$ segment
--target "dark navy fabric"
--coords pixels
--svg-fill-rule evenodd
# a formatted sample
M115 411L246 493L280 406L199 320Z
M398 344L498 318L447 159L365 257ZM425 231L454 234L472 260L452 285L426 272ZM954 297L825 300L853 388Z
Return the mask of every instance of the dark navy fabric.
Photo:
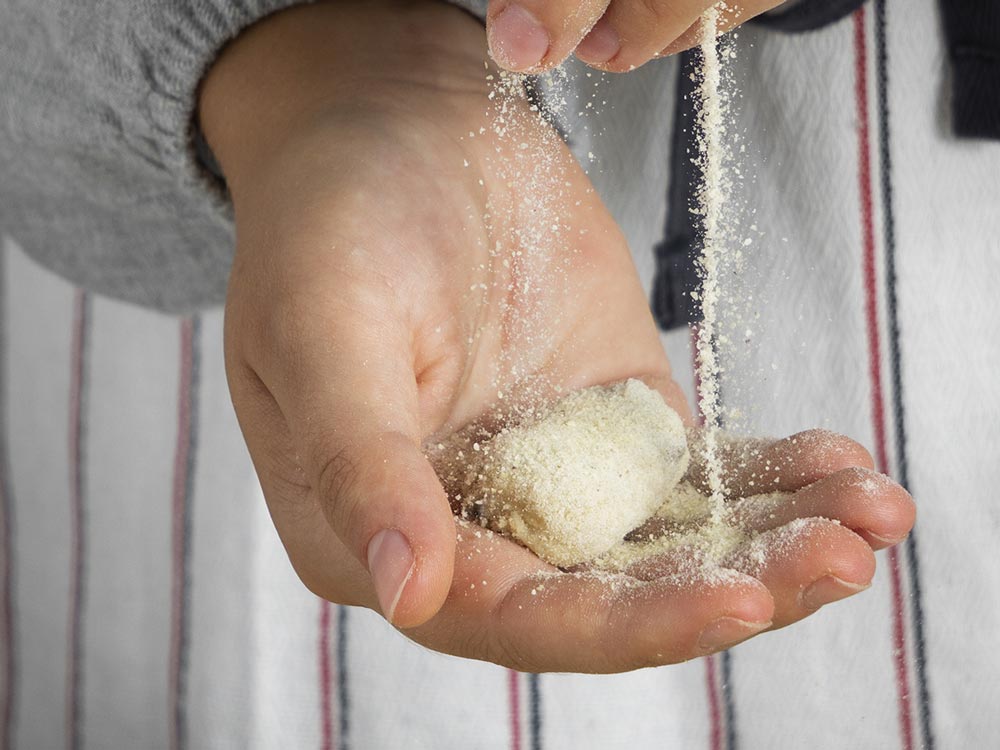
M682 53L678 73L677 96L670 154L671 166L667 192L666 224L663 239L654 250L657 266L652 296L652 308L658 325L665 330L683 326L699 320L700 308L692 294L698 287L697 258L700 250L701 222L699 217L691 212L695 191L701 182L701 170L695 162L697 152L696 83L693 76L700 66L700 52L695 49Z
M697 109L696 83L693 76L699 68L700 52L695 49L682 53L678 76L677 99L672 137L670 177L667 188L667 212L663 238L654 250L657 264L651 303L654 316L661 329L668 330L700 321L700 308L693 296L699 285L697 258L700 252L701 220L691 210L701 177L700 169L696 163ZM793 33L815 30L841 19L862 5L865 0L803 0L786 9L756 17L753 22L776 31Z
M941 6L952 70L951 80L953 129L957 136L973 138L1000 138L1000 3L996 0L942 0Z

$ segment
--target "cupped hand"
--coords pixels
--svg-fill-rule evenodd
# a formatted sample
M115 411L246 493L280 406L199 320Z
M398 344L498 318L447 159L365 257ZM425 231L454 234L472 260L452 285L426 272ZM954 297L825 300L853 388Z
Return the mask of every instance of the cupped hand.
M598 383L641 376L683 414L688 413L669 369L623 237L568 151L523 98L491 100L482 61L483 35L476 22L438 3L347 2L305 6L274 16L242 36L218 61L205 83L200 111L203 128L226 174L236 210L237 243L226 308L226 363L233 402L274 522L296 572L312 591L331 601L374 608L414 640L441 651L531 670L616 671L691 658L769 627L787 590L843 559L864 573L871 554L856 535L825 539L779 566L783 577L733 575L681 582L669 577L621 582L559 572L510 541L458 523L422 448L487 413ZM802 469L821 478L868 460L860 447L832 441L837 450L806 454ZM909 526L895 519L877 533L902 536ZM897 503L887 491L871 499L878 506ZM836 518L838 501L822 508Z
M748 19L780 4L783 0L748 0L727 6L712 0L534 0L491 0L486 18L492 56L502 67L519 72L539 72L561 64L571 53L594 67L615 72L629 71L657 57L676 53L699 44L703 33L700 20L703 13L715 4L720 8L718 32L727 31Z
M776 604L768 630L783 627L810 615L822 606L868 589L876 568L873 552L901 542L909 532L915 520L915 505L907 492L889 478L874 471L869 452L848 438L823 430L812 430L775 441L720 434L726 489L723 523L739 531L746 540L713 565L750 575L767 586ZM706 552L693 543L674 545L669 553L643 558L626 569L625 573L644 581L688 572ZM699 429L692 431L692 463L686 480L708 495L709 490ZM670 521L655 517L630 537L640 539L655 538L669 529Z

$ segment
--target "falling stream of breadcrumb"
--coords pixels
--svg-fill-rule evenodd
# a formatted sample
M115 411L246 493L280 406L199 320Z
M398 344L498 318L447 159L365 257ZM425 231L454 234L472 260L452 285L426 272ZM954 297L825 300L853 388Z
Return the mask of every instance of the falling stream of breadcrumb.
M701 44L702 68L698 80L698 159L704 179L697 192L698 204L695 210L703 219L703 246L699 260L702 282L700 297L702 319L697 340L697 362L698 402L706 430L704 441L704 459L712 503L712 524L721 524L724 518L726 489L717 437L721 421L721 407L719 393L720 366L716 345L720 292L719 265L724 246L721 218L726 199L723 99L721 91L721 66L716 39L719 16L719 7L711 7L702 16L703 37Z

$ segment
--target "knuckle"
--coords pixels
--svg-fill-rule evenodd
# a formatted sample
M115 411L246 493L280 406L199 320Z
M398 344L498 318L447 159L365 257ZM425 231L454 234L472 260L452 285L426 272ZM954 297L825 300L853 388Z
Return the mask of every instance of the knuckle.
M484 642L488 640L488 645L490 660L514 670L522 672L534 672L537 668L527 656L522 647L517 636L512 634L501 628L496 631L491 638L483 638Z
M490 648L490 636L487 628L474 626L466 632L453 635L453 641L456 645L455 653L466 658L485 659L491 659L494 653Z
M518 671L527 672L539 669L539 665L530 659L523 646L516 625L518 614L515 604L517 598L516 587L512 587L495 607L495 625L483 634L483 642L481 646L491 661Z
M342 446L321 462L315 486L320 506L325 516L337 526L345 523L349 525L352 517L357 513L358 500L352 499L360 476L360 463L350 446Z

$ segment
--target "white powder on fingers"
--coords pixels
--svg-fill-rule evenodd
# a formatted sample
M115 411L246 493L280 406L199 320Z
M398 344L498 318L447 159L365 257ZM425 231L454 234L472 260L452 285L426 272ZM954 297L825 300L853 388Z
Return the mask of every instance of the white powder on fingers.
M666 496L654 515L657 518L677 524L688 524L697 521L701 521L712 514L711 499L689 482L681 481Z
M727 566L757 577L763 574L776 563L780 563L800 552L817 529L821 529L830 523L839 524L837 520L810 517L796 519L780 527L753 535L748 542L735 551L724 561Z
M651 539L635 541L623 541L591 563L597 568L610 571L627 572L644 563L649 563L660 557L668 572L678 575L696 575L721 566L726 559L747 542L750 536L740 528L726 523L704 523L696 528L668 532Z

